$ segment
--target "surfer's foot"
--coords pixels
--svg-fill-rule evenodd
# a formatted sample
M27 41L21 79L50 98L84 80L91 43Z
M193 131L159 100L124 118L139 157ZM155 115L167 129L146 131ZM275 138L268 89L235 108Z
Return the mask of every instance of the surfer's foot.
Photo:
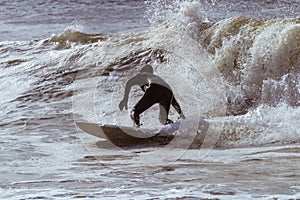
M140 122L139 116L136 116L134 111L133 110L130 114L130 116L133 122L134 122L134 126L137 128L139 128L142 124Z
M134 123L134 127L136 128L140 128L143 124L140 123L139 125Z
M133 125L135 128L140 128L140 126L144 125L142 123L138 123L138 124L134 122Z
M167 119L165 123L165 125L172 124L174 122L172 120L168 119Z

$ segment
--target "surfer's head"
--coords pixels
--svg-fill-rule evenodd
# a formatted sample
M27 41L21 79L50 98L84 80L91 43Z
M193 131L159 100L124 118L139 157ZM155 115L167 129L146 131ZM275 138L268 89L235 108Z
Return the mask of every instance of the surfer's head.
M147 65L144 65L140 71L140 73L149 73L153 74L153 67L149 64L145 64Z

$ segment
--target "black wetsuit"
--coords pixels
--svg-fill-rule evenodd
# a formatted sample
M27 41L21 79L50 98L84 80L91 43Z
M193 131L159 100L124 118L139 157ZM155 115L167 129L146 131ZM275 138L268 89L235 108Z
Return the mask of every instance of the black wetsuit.
M132 119L137 126L140 126L140 119L139 115L152 106L157 103L160 105L160 109L159 120L162 124L168 124L173 122L168 118L170 107L171 104L173 106L180 116L180 118L185 118L179 105L173 94L171 87L164 80L158 76L153 74L152 67L148 65L143 68L138 74L127 81L125 88L124 96L119 105L120 111L125 107L127 110L127 104L131 87L134 85L138 85L145 92L143 96L137 103L134 107L130 115Z
M141 89L145 92L143 96L134 107L132 111L132 118L137 125L140 125L140 119L139 115L152 106L157 103L159 103L160 108L159 119L160 123L164 124L168 124L173 122L168 118L170 107L171 104L179 114L182 114L182 111L177 101L174 96L172 91L168 88L162 85L151 83L152 84L148 84L141 86Z

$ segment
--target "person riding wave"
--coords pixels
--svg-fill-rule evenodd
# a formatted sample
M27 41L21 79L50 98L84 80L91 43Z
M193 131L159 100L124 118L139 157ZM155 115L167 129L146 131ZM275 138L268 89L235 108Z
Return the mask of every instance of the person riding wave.
M140 121L140 117L139 115L152 106L157 103L159 103L160 109L159 115L159 119L160 123L166 125L174 122L168 118L170 107L171 104L180 116L180 118L185 119L185 115L184 115L178 102L174 96L173 92L169 84L165 82L162 78L154 74L153 75L153 70L152 65L146 64L140 71L137 75L128 80L125 86L125 90L123 98L119 104L119 109L122 111L125 106L126 111L129 108L127 107L130 90L132 86L136 85L140 86L143 91L145 92L143 96L136 104L131 112L130 116L133 121L137 127L141 127Z

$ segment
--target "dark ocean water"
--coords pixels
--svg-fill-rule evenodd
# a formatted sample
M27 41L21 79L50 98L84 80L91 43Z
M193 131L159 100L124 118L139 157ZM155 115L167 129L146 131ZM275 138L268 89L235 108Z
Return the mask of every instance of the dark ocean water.
M159 18L164 21L171 16L166 16L166 13L179 7L177 2L171 1L150 1L122 0L118 1L96 0L85 0L63 1L47 0L35 1L31 0L25 1L15 1L3 0L0 4L1 37L1 41L15 41L47 38L54 34L58 34L70 26L79 26L84 33L113 33L143 27L148 27L150 23L160 22ZM281 0L247 1L237 1L233 0L229 1L223 0L218 1L210 0L201 1L201 9L209 20L215 22L226 18L240 16L245 16L268 19L281 18L291 18L299 16L299 0Z
M145 26L145 24L141 24L141 19L143 19L145 8L142 1L122 1L91 0L75 1L33 1L1 1L1 12L0 16L1 22L1 41L13 41L39 39L47 38L54 34L58 34L64 31L68 26L76 26L81 28L83 32L90 33L112 33Z
M299 125L300 115L300 4L298 0L230 1L127 1L90 0L62 1L0 1L0 90L1 94L0 101L0 199L71 199L75 198L98 199L257 199L300 199L300 129ZM204 145L193 149L161 147L144 147L121 150L116 147L108 148L98 139L78 130L74 121L87 121L132 126L129 116L130 110L141 95L137 89L130 94L129 111L120 112L117 106L122 96L124 83L145 63L153 64L154 72L170 83L187 117L193 119L203 116L209 124ZM141 118L146 127L158 127L157 106L144 113ZM181 132L192 132L196 129L192 124L186 131L182 128ZM176 113L171 110L171 118L176 119ZM181 137L182 142L189 142L187 138Z

